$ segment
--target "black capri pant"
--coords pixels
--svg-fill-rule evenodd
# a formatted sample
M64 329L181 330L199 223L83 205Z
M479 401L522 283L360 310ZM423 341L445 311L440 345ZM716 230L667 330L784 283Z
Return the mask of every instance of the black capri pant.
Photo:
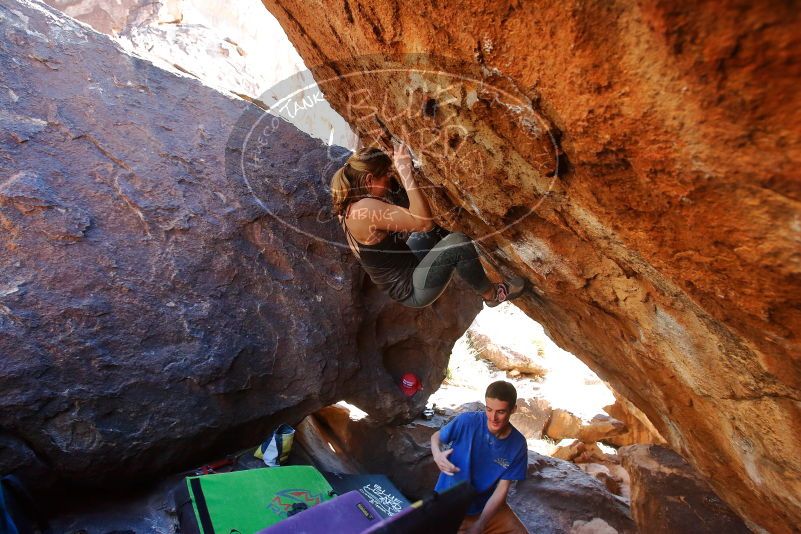
M430 305L443 293L455 272L476 291L483 294L491 288L492 284L487 277L479 258L479 254L472 240L462 233L450 233L436 226L432 231L413 233L406 243L420 260L412 275L413 292L400 303L410 307L421 308Z

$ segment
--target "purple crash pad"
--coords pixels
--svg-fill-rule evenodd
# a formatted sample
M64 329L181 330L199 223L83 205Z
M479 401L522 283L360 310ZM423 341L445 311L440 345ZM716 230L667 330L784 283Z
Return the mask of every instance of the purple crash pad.
M357 534L362 532L381 521L382 517L365 498L359 491L352 491L301 512L258 532L257 534Z

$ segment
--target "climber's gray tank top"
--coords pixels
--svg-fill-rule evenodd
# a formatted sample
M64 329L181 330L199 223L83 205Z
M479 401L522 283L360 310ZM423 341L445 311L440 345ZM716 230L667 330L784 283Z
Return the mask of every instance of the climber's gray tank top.
M339 216L349 245L365 271L379 288L389 294L392 299L398 301L403 301L413 292L412 275L419 262L419 260L407 245L399 233L389 232L380 243L368 245L360 243L354 238L347 226L345 220L350 209L349 205L345 217Z

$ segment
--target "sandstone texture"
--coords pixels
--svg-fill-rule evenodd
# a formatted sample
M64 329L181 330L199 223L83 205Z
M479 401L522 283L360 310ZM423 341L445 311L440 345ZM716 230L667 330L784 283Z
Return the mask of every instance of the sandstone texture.
M559 441L568 438L577 438L583 422L581 418L564 409L554 409L551 413L548 423L544 429L544 434L554 440Z
M332 466L336 460L344 465L358 472L386 474L406 496L412 499L420 499L430 494L434 487L439 472L431 457L430 438L449 418L437 415L431 420L416 419L406 425L394 426L380 426L366 419L353 420L348 409L337 406L329 406L307 417L315 426L302 428L302 444L315 441L314 435L326 436L336 451L335 458L327 460ZM323 447L310 447L309 452L318 464L318 457L326 458L329 454Z
M655 445L630 445L619 450L623 465L630 475L631 485L631 512L640 531L657 534L677 534L690 532L702 534L747 534L751 532L742 521L710 488L683 458L669 449Z
M626 424L619 420L604 414L597 414L588 421L581 418L566 410L559 408L552 411L544 430L544 434L557 441L569 438L576 438L585 443L594 443L600 441L607 441L612 438L625 434L628 430Z
M364 473L366 471L352 455L341 446L338 436L332 431L327 419L318 415L320 412L306 416L297 426L293 444L293 452L297 452L298 446L311 459L313 464L319 469L326 472L350 474ZM329 412L333 410L342 413L344 417L348 416L348 412L335 406L326 408L321 411Z
M472 329L468 329L467 334L471 345L480 357L490 362L496 367L501 370L510 371L516 375L523 374L541 376L545 374L546 370L537 360L536 355L525 354L503 345L499 345L492 342L489 337Z
M529 451L528 477L524 482L519 482L511 489L507 500L509 504L530 532L543 533L566 533L587 523L599 519L618 532L635 534L637 530L629 514L628 506L624 501L607 490L603 483L585 473L574 464Z
M470 346L477 356L488 361L500 370L509 371L511 376L523 374L543 377L547 371L545 367L541 350L523 336L501 336L500 332L506 331L505 324L501 321L509 316L501 311L498 315L488 316L479 315L467 330L466 335Z
M329 198L325 185L346 151L329 147L243 101L226 97L195 81L170 74L124 52L116 43L41 3L24 0L0 4L0 302L0 472L19 470L37 477L58 476L63 481L100 486L143 478L258 441L280 421L295 423L311 411L345 398L366 409L375 421L404 420L420 412L428 394L443 380L450 347L475 317L481 299L453 288L429 310L401 309L370 285L342 242L341 231L328 214ZM405 370L420 375L426 388L409 401L396 385Z
M621 465L607 460L605 463L581 463L576 465L583 471L602 482L610 492L621 497L628 503L630 500L630 478L627 471Z
M543 430L549 419L552 410L550 404L547 400L534 398L530 399L522 399L518 398L515 411L510 418L511 423L528 439L541 439L543 435Z
M558 443L556 448L552 454L553 457L572 462L577 463L605 462L609 460L606 455L597 443L589 442L584 442L577 440L571 440L566 438Z
M627 431L626 425L622 422L612 417L602 414L598 414L589 421L581 426L578 433L577 438L585 442L591 442L606 441L610 438L623 434Z
M626 431L618 435L604 437L605 442L618 447L627 445L640 444L654 444L663 445L667 443L659 433L644 413L629 401L613 391L616 401L611 405L603 408L609 415L625 424Z
M570 534L617 534L618 531L603 520L599 518L595 518L590 521L584 521L578 520L574 522L570 531Z
M481 240L482 248L499 262L529 279L534 289L517 302L562 347L574 353L642 411L674 450L679 451L754 528L787 533L801 523L801 289L801 182L798 169L801 162L801 13L794 4L769 2L587 2L579 3L470 0L459 5L412 0L407 2L264 0L315 75L327 98L366 141L388 147L392 135L408 141L419 163L420 176L442 223Z

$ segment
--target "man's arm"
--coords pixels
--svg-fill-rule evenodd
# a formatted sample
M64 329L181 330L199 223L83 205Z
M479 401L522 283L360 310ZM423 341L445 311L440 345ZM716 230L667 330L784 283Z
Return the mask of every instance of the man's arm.
M441 472L450 476L461 470L448 460L448 456L453 452L453 448L446 451L441 451L440 431L436 431L431 437L431 449L434 460Z
M505 502L511 482L510 480L500 480L496 488L484 507L479 518L470 528L466 534L480 534L490 519L500 508Z

